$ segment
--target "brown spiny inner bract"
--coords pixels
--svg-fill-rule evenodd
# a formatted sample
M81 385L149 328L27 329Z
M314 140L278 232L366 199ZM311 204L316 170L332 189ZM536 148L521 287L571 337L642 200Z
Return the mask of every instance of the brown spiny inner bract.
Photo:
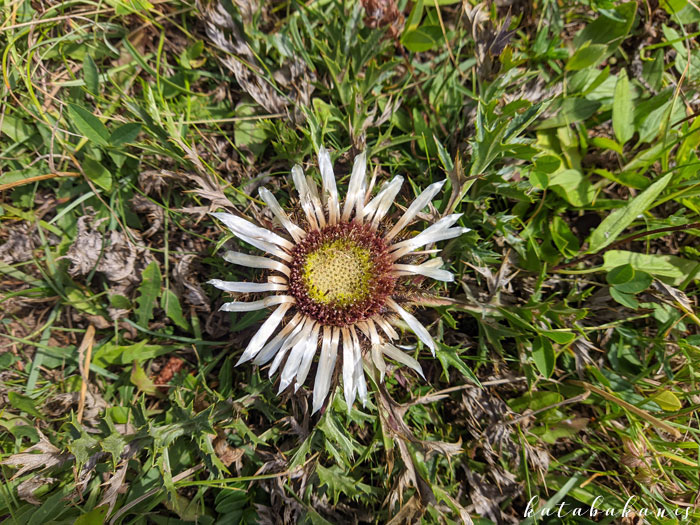
M392 261L389 255L387 244L372 227L354 222L345 222L309 232L291 251L292 258L289 281L289 291L296 299L298 309L323 325L332 326L347 326L369 318L378 313L394 290L395 279L391 274Z

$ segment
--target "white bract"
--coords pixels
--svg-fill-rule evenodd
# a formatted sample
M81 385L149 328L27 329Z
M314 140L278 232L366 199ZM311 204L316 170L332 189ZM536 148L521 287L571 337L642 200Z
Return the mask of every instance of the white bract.
M280 369L279 392L293 385L295 392L306 380L318 353L313 393L313 413L322 407L334 382L336 366L340 367L344 394L349 411L357 397L366 403L367 393L363 362L377 370L380 381L384 379L387 357L424 375L417 361L394 344L400 336L393 326L407 326L435 355L435 344L427 329L400 302L407 288L404 281L420 276L446 282L454 281L453 274L441 268L443 261L438 256L416 265L427 255L440 250L424 250L425 245L458 237L469 229L455 225L462 214L446 215L415 236L409 237L404 231L442 188L445 181L430 184L411 204L394 224L388 224L387 215L403 184L403 178L398 176L384 183L373 197L366 175L366 156L363 152L355 158L345 200L341 203L329 153L322 147L318 156L322 185L320 193L314 181L297 165L291 170L305 221L296 224L268 189L261 187L259 194L281 227L276 233L230 213L212 213L239 239L267 253L267 257L227 251L223 259L233 264L264 270L269 273L266 283L232 282L213 279L208 283L227 292L238 294L270 294L255 300L227 302L220 309L224 311L239 312L275 308L249 341L237 365L252 359L256 365L270 364L270 376Z

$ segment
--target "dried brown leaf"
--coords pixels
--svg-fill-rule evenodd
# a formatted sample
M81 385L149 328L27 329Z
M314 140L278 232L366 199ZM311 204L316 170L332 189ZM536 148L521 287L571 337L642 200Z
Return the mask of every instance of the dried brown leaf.
M0 247L0 261L10 264L18 262L23 262L32 259L34 249L40 244L38 236L33 225L29 223L23 222L6 228L8 238Z
M44 411L51 417L56 418L64 416L71 411L77 411L80 396L78 392L56 394L47 400L44 406ZM89 426L96 426L100 414L109 406L99 393L93 393L88 390L85 397L83 416L83 422Z
M315 76L301 59L295 58L289 60L279 69L273 73L273 80L279 85L278 90L265 76L265 70L246 41L244 33L221 2L217 0L199 0L197 4L204 21L207 35L213 44L228 54L221 58L221 63L232 72L238 83L260 106L273 113L287 112L291 120L298 122L303 120L303 112L288 109L291 104L309 105ZM250 9L240 9L244 16Z
M150 224L149 228L142 233L143 237L147 238L149 237L161 229L164 218L164 213L163 208L147 198L137 194L131 200L132 208L135 212L145 214Z
M236 462L244 455L244 449L236 448L230 446L225 436L222 434L217 436L213 444L215 453L224 465L227 467Z
M178 259L172 270L172 281L175 285L177 294L182 297L185 303L192 306L197 310L205 312L210 312L210 300L202 288L199 283L203 279L198 279L193 268L194 263L197 259L197 256L193 254L186 254L182 255L178 254Z
M462 442L461 437L458 442L452 443L441 441L420 441L421 445L425 448L428 453L437 453L449 459L453 456L463 453Z
M50 477L35 476L24 481L17 486L17 494L19 498L34 505L39 505L43 502L34 497L34 492L44 485L48 485L58 480Z
M168 179L177 179L177 174L168 170L161 169L159 170L146 170L140 173L138 178L139 186L146 194L150 194L154 193L160 195L163 190L168 184Z
M41 431L36 429L40 439L38 443L27 449L22 453L14 454L1 462L0 464L16 467L20 467L20 470L11 479L15 479L30 471L39 469L43 472L60 465L73 458L73 455L69 453L63 453L51 443Z
M488 16L489 8L485 1L473 6L468 2L463 2L463 7L469 29L476 44L475 55L479 75L484 78L489 77L496 73L499 65L497 58L504 50L515 32L508 30L511 20L511 15L507 15L500 27L496 27Z
M419 498L412 496L399 510L387 524L388 525L400 525L418 523L423 513L423 509L421 506Z
M490 519L495 523L504 524L509 517L502 512L499 505L501 502L515 495L518 490L518 484L513 484L503 487L489 482L486 477L477 472L465 468L466 473L469 484L469 490L470 498L476 514Z
M142 271L153 259L148 250L136 233L132 232L133 240L129 238L121 231L113 230L104 235L97 229L105 219L94 221L94 214L89 214L78 219L78 231L76 239L64 257L72 262L68 273L73 276L87 274L94 269L102 274L113 284L117 286L112 289L113 293L125 293L127 288L138 282Z
M675 302L686 312L692 312L694 308L693 304L685 293L677 289L658 280L656 280L652 283L652 287L659 292L663 296L670 299Z
M128 462L124 462L112 475L108 481L104 484L107 488L98 506L107 505L109 506L107 517L111 514L119 494L123 492L122 489L125 485L124 481L128 466Z

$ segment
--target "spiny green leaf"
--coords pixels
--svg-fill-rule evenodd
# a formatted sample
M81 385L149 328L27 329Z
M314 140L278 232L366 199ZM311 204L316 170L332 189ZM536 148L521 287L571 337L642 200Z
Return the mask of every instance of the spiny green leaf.
M480 386L480 382L474 373L466 364L457 353L457 351L443 345L438 345L436 351L436 355L442 366L445 377L449 379L449 368L452 367L456 368L465 378Z
M180 303L176 294L169 289L165 289L162 296L161 303L166 314L176 325L184 330L189 330L189 324L184 317Z
M112 340L105 343L94 351L93 359L93 363L103 366L114 364L119 364L123 365L130 364L135 360L139 362L172 352L177 347L162 345L147 344L148 340L143 340L130 345L119 345L116 340Z
M138 305L136 311L137 321L140 326L147 327L152 317L157 298L160 296L161 286L161 275L158 263L153 260L144 270L142 274L142 281L138 289L138 296L136 300Z
M131 383L144 393L150 395L154 395L156 392L156 386L152 379L148 377L142 368L134 360L130 377Z
M120 460L121 455L126 445L126 442L122 436L118 433L114 432L105 438L101 440L100 445L102 449L112 455L113 466L115 467Z
M68 449L75 456L77 465L80 468L90 457L94 452L99 443L97 439L86 433L84 429L80 427L82 436L77 439L73 440L68 443Z
M327 486L333 501L333 505L336 505L341 495L356 500L365 495L372 496L372 487L356 480L345 473L344 469L337 465L333 465L328 469L319 464L316 464L316 474L318 475L321 486Z

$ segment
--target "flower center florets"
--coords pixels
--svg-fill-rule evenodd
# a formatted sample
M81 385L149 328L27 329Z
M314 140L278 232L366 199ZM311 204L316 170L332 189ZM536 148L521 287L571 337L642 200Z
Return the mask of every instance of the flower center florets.
M369 293L369 284L373 277L371 256L370 249L359 246L354 242L346 239L339 239L322 244L317 250L307 254L304 266L304 279L309 297L313 300L325 304L334 304L341 307L346 307L366 298Z
M368 226L351 222L328 226L320 230L309 232L305 238L296 245L292 253L293 258L290 274L290 291L297 301L298 308L324 325L346 326L368 318L380 311L389 295L393 292L395 279L391 274L391 261L386 243L374 229Z

